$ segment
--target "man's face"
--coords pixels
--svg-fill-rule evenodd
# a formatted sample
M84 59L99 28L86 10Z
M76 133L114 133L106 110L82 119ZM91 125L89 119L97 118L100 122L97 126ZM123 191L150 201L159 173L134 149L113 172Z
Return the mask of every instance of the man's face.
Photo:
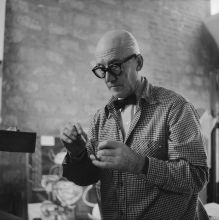
M124 98L130 94L135 91L137 80L138 78L136 68L137 63L136 61L136 57L133 57L126 62L122 64L121 65L121 73L119 76L115 76L108 71L106 73L105 78L105 82L109 90L113 96L120 98ZM124 56L122 57L117 54L110 54L107 56L103 56L105 57L98 60L98 64L107 67L112 64L117 64L121 63L124 59L130 56L130 53L128 56Z

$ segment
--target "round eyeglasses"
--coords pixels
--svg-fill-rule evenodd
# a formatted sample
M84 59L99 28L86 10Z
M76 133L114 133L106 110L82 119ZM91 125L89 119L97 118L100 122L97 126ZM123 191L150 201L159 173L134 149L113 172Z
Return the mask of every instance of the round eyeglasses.
M99 78L105 78L106 73L107 71L111 74L116 77L120 75L122 72L122 67L121 69L122 64L123 64L134 57L138 57L137 56L136 54L133 54L129 56L125 58L125 59L120 62L116 62L108 65L108 67L106 67L103 65L99 64L92 69L93 73Z

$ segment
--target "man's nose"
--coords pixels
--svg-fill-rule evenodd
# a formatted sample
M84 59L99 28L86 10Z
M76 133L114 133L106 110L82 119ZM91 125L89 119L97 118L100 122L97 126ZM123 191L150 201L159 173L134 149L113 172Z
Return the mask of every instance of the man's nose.
M117 78L114 76L108 71L106 71L106 73L105 78L106 82L115 82Z

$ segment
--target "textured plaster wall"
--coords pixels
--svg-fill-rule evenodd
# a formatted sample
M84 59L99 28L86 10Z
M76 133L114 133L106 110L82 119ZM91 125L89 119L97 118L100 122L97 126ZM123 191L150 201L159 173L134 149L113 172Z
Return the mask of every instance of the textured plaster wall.
M109 96L103 82L92 75L91 69L94 64L94 56L93 52L97 41L105 31L116 28L123 28L132 32L139 42L144 59L144 69L140 72L154 84L176 90L192 102L198 108L209 109L209 76L210 60L203 36L202 20L209 16L210 6L209 0L137 0L25 0L7 0L5 44L3 72L2 103L2 126L17 126L25 130L33 130L41 134L57 135L62 124L67 120L80 121L84 127L88 127L88 118L95 110L103 105Z

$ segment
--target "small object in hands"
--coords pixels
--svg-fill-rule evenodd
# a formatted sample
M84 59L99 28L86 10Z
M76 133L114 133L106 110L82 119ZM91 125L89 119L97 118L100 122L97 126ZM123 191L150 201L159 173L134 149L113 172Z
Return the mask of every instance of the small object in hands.
M77 140L81 140L86 143L87 142L84 136L82 135L84 134L79 134L78 132L77 139ZM75 125L74 126L74 127L77 132L77 129Z
M78 134L79 138L82 139L86 144L87 141L83 135L81 134L82 135Z
M95 159L100 161L101 160L97 157L95 149L98 144L98 142L92 139L90 141L91 145L91 149L93 156L94 154Z

